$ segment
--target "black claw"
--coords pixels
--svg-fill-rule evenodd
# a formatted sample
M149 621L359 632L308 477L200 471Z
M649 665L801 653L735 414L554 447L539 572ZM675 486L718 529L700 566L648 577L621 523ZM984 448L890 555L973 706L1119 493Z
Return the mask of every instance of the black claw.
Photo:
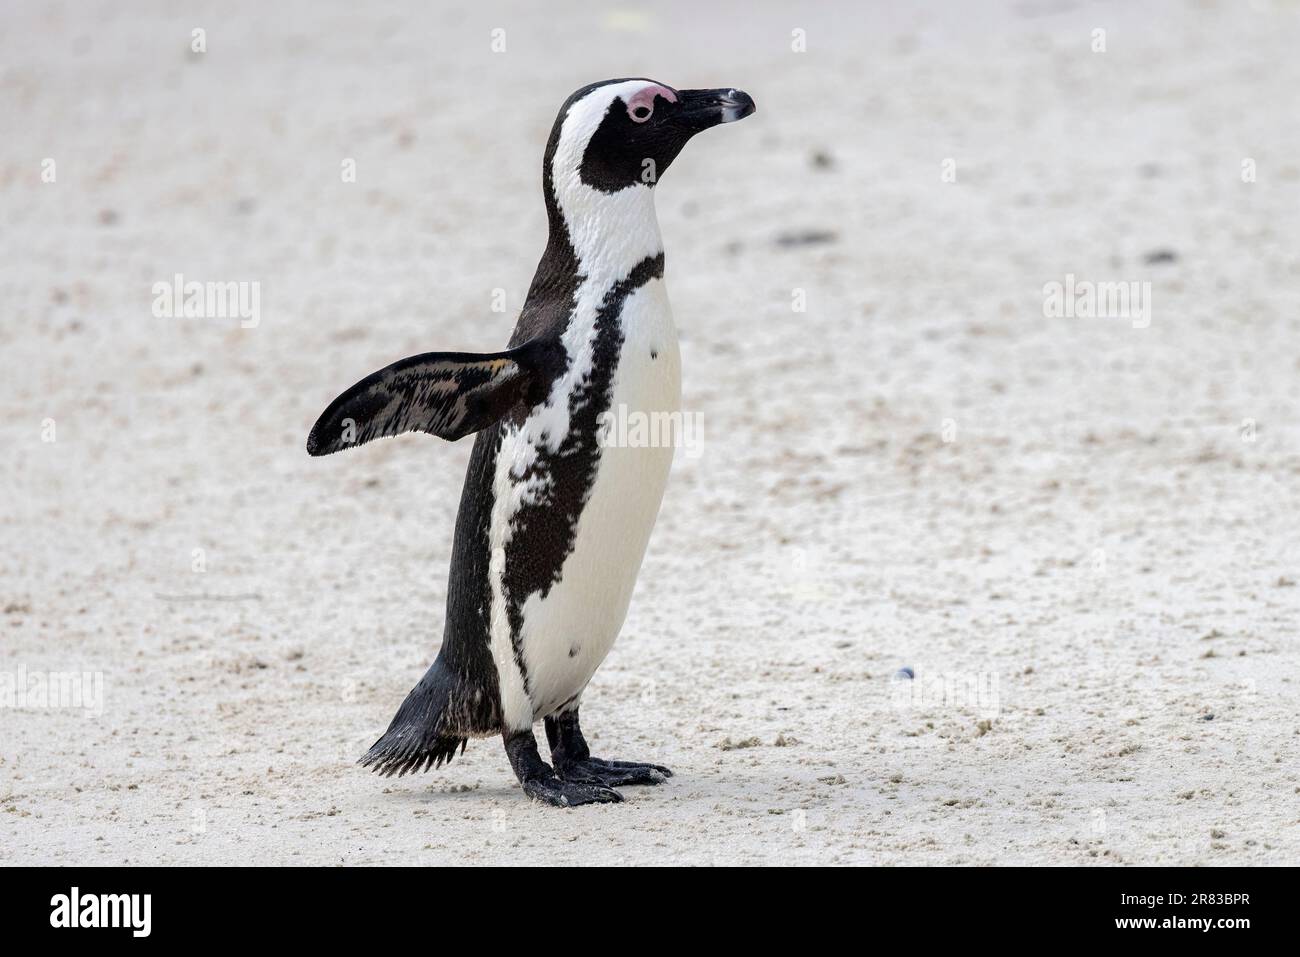
M580 761L567 762L557 767L556 771L564 780L608 787L631 785L656 785L664 782L672 773L668 768L652 764L605 760L588 758Z
M651 769L666 777L672 777L673 773L669 768L655 764L612 760L590 759L589 760L604 767L622 770L630 770Z
M578 711L576 707L570 710L545 718L547 739L551 749L554 772L566 781L604 787L631 785L658 785L673 775L668 768L654 764L635 762L604 760L593 758L579 726Z
M522 782L523 789L531 800L557 807L573 807L596 803L617 803L625 800L618 792L606 787L591 783L565 780L553 776L530 779Z

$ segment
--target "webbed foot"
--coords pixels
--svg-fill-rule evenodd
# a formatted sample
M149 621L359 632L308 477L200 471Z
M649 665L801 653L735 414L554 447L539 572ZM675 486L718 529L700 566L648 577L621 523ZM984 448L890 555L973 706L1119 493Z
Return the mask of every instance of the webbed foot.
M533 778L521 782L524 792L534 801L558 807L572 807L596 803L617 803L624 800L618 792L594 782L563 779L553 774L548 777Z
M664 782L673 773L667 768L657 764L592 758L579 724L577 708L545 718L545 725L556 773L566 781L585 783L606 787L629 785L656 785Z
M524 731L507 732L504 736L507 755L525 794L532 800L557 807L574 807L589 804L622 802L623 796L595 779L568 779L556 774L555 770L541 760L532 729Z
M667 768L656 764L588 758L556 765L556 773L566 781L587 783L610 787L626 785L655 785L665 782L673 773Z

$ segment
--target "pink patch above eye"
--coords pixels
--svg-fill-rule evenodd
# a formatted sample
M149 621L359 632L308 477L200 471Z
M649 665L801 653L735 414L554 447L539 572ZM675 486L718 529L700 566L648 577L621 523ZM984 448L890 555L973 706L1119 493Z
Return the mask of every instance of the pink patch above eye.
M644 87L631 96L627 103L627 110L630 117L637 122L644 122L649 119L653 111L655 97L660 96L669 102L677 102L676 93L667 87L655 84Z

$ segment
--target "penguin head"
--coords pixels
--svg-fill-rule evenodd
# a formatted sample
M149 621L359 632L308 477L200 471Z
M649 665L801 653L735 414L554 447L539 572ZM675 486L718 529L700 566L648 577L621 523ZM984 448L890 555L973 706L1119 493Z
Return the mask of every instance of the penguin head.
M559 112L547 148L545 177L557 192L587 188L608 194L630 189L651 190L691 137L709 128L745 118L756 110L749 95L736 89L677 90L646 78L603 81L583 88L571 95Z

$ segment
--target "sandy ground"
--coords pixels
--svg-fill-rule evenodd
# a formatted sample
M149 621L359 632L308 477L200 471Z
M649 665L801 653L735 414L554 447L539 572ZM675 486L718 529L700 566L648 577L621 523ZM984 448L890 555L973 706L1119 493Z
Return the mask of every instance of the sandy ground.
M0 15L0 481L0 702L0 860L6 863L1282 864L1298 860L1300 520L1300 126L1300 7L1293 3L1086 4L1030 0L996 5L591 5L432 9L432 5L155 4L6 2ZM626 804L563 812L527 804L492 739L438 773L386 782L354 766L439 645L453 519L469 447L411 435L318 461L302 450L309 425L340 388L397 357L434 349L489 351L505 343L545 237L538 173L546 131L563 96L591 79L644 74L680 87L738 85L756 97L757 116L692 142L658 189L672 298L682 333L686 407L704 423L700 445L681 451L622 638L587 692L583 717L600 755L666 762L678 775L660 789L626 789ZM153 283L185 279L260 283L260 322L153 316ZM1046 316L1044 286L1069 274L1087 282L1150 282L1150 320ZM83 700L34 693L52 674L90 673ZM189 52L193 28L206 31L207 52Z

